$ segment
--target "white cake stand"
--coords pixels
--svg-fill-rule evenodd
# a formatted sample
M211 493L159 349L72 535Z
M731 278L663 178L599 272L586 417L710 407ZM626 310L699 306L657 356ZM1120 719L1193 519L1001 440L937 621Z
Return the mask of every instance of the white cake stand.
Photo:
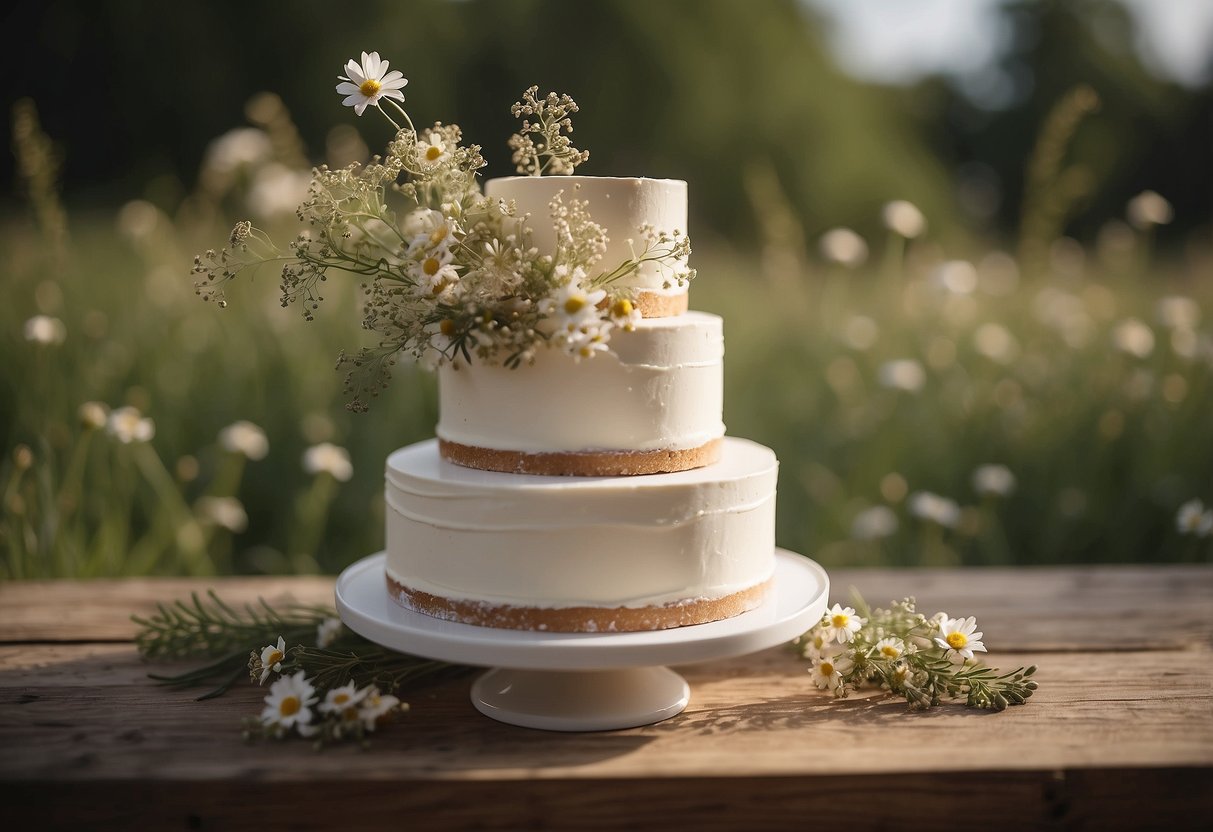
M484 715L513 725L556 731L587 731L620 729L655 723L680 713L690 700L687 681L664 665L694 663L743 655L790 641L816 624L827 606L829 577L817 563L795 553L777 549L773 590L760 608L726 620L659 631L623 633L555 633L488 628L442 620L405 609L390 599L384 580L385 553L369 556L346 568L336 583L336 607L343 622L357 633L390 649L447 662L495 668L476 679L471 691L472 704Z

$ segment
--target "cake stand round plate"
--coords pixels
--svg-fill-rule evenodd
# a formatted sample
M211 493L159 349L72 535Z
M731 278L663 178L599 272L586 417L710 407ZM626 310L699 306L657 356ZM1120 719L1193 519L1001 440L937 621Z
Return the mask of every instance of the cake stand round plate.
M811 628L825 611L830 583L824 570L810 558L778 549L772 589L762 606L736 617L698 625L646 632L559 633L488 628L439 619L405 609L389 598L385 580L385 553L374 554L346 568L337 580L335 596L337 610L344 623L360 635L391 649L441 661L494 668L475 681L471 701L480 712L500 721L531 728L562 731L612 730L654 723L682 712L689 700L689 687L683 678L663 665L693 663L739 656L787 642Z

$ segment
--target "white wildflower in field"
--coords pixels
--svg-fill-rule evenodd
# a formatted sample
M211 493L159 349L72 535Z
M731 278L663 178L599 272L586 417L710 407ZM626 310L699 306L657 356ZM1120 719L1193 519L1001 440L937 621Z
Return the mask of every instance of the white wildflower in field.
M311 725L313 715L311 708L317 701L314 686L306 680L305 674L301 671L291 676L280 679L271 686L270 693L264 699L266 705L261 714L262 724L282 734L295 727L304 737L309 735L315 730Z
M859 351L865 351L874 346L879 337L879 326L872 318L861 315L849 317L843 327L842 339L847 346Z
M273 147L269 136L260 129L248 127L230 130L212 141L206 148L203 163L204 168L220 173L230 173L242 167L257 166L273 157Z
M949 260L939 265L934 272L934 278L937 284L947 291L954 294L965 295L971 294L978 286L978 272L971 262L960 260Z
M78 418L81 426L88 430L97 430L106 426L109 414L109 409L103 402L89 401L80 405L78 409Z
M307 473L315 475L323 473L330 475L336 480L342 482L349 481L354 473L347 449L325 442L308 448L305 452L302 461L303 468Z
M882 209L882 219L886 228L902 237L909 239L916 238L925 232L928 223L921 211L913 204L905 200L894 200L885 204Z
M907 392L916 393L922 389L926 381L926 373L921 363L914 359L899 359L884 363L879 370L879 381L882 386Z
M195 502L194 509L200 520L223 528L233 533L240 533L246 530L248 523L248 516L241 502L233 497L202 496Z
M295 214L298 207L307 198L311 177L311 172L292 169L278 163L270 163L259 169L253 178L247 198L249 210L258 217L272 219Z
M1201 314L1199 305L1190 298L1177 295L1162 297L1156 304L1156 315L1159 322L1168 328L1175 329L1194 330L1200 322Z
M1144 358L1150 355L1154 349L1155 341L1154 334L1150 327L1137 318L1128 318L1117 325L1113 331L1113 342L1117 348L1138 358Z
M1178 531L1183 534L1189 534L1199 537L1213 536L1213 509L1206 509L1200 499L1193 499L1183 504L1177 513L1176 520Z
M973 336L974 346L979 353L993 361L1005 365L1012 363L1019 353L1019 343L1012 333L1005 327L998 323L988 322L978 327Z
M975 618L971 616L964 619L945 618L939 626L940 631L934 640L942 648L953 651L961 657L972 660L974 651L987 652L986 648L981 640L983 636L982 632L976 630Z
M1144 230L1157 225L1164 225L1170 223L1173 218L1173 209L1170 202L1153 190L1147 190L1132 198L1128 203L1126 209L1126 215L1132 225L1139 229Z
M844 607L836 603L824 614L820 627L824 630L826 641L834 640L841 644L849 643L864 624L864 619L856 614L855 608L849 607Z
M853 667L853 660L841 655L820 658L810 669L811 678L817 687L823 690L837 690L842 686L842 675Z
M263 430L254 423L244 420L240 420L222 429L219 435L219 442L224 449L229 452L242 454L249 459L255 461L262 459L268 454L268 440Z
M897 532L899 524L896 514L886 506L877 505L867 508L859 512L852 521L851 528L851 538L859 540L873 540L888 537Z
M851 268L860 267L868 258L868 246L862 237L853 230L843 227L839 227L826 231L820 239L819 245L822 256L827 260Z
M448 157L448 150L441 134L436 131L430 131L428 135L423 136L418 143L417 148L418 160L422 165L431 166L440 164Z
M368 106L379 106L380 99L385 97L403 102L405 98L400 90L409 83L398 70L388 71L389 62L380 58L377 52L368 53L362 52L361 62L357 63L352 59L347 62L346 69L347 75L338 77L342 82L335 87L339 94L346 95L341 104L353 107L357 115L361 116Z
M107 432L123 444L151 441L155 434L155 426L153 420L143 417L137 408L130 406L125 406L113 410L109 415L107 422Z
M933 493L924 491L911 494L908 500L909 511L915 516L947 528L954 528L960 520L960 509L956 502L952 500Z
M50 346L56 346L61 344L65 341L67 333L64 323L57 318L45 315L37 315L25 321L23 333L25 340L38 344Z
M974 490L982 496L1007 496L1014 492L1016 485L1016 479L1014 475L1006 466L999 464L980 465L974 472L972 478Z
M330 646L337 638L343 626L339 618L325 618L318 626L317 631L317 646L322 649Z
M259 683L264 683L271 673L281 671L281 664L286 656L286 648L284 638L279 636L276 644L266 646L261 650L259 658L261 673Z

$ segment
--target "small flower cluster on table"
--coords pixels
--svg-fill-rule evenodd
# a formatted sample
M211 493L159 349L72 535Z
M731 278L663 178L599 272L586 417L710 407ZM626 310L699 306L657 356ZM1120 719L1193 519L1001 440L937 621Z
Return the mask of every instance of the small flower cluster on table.
M803 656L811 662L810 674L816 686L841 698L864 685L872 685L905 698L911 709L922 710L939 704L944 700L964 696L967 706L1000 711L1011 705L1022 704L1036 691L1035 665L1002 674L975 659L975 653L987 651L974 617L953 618L942 612L929 618L918 612L913 598L906 598L885 609L866 610L862 616L852 607L835 603L823 616L819 624L795 641Z

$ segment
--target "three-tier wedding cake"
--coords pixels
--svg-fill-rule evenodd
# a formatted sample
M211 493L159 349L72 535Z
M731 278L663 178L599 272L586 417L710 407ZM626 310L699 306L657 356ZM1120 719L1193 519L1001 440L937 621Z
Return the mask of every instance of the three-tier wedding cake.
M644 262L626 281L642 320L611 335L611 350L584 361L557 349L538 349L531 363L512 369L490 363L446 362L440 369L437 438L395 451L386 462L387 587L403 606L440 618L499 628L577 632L653 630L707 622L737 615L761 604L773 573L777 461L771 449L726 435L722 420L723 340L721 317L687 310L687 286L668 283L659 270ZM486 195L513 204L519 216L528 215L536 248L558 246L557 232L544 219L556 194L575 194L609 235L606 261L634 256L630 238L637 229L686 230L687 190L685 181L547 175L489 180Z

